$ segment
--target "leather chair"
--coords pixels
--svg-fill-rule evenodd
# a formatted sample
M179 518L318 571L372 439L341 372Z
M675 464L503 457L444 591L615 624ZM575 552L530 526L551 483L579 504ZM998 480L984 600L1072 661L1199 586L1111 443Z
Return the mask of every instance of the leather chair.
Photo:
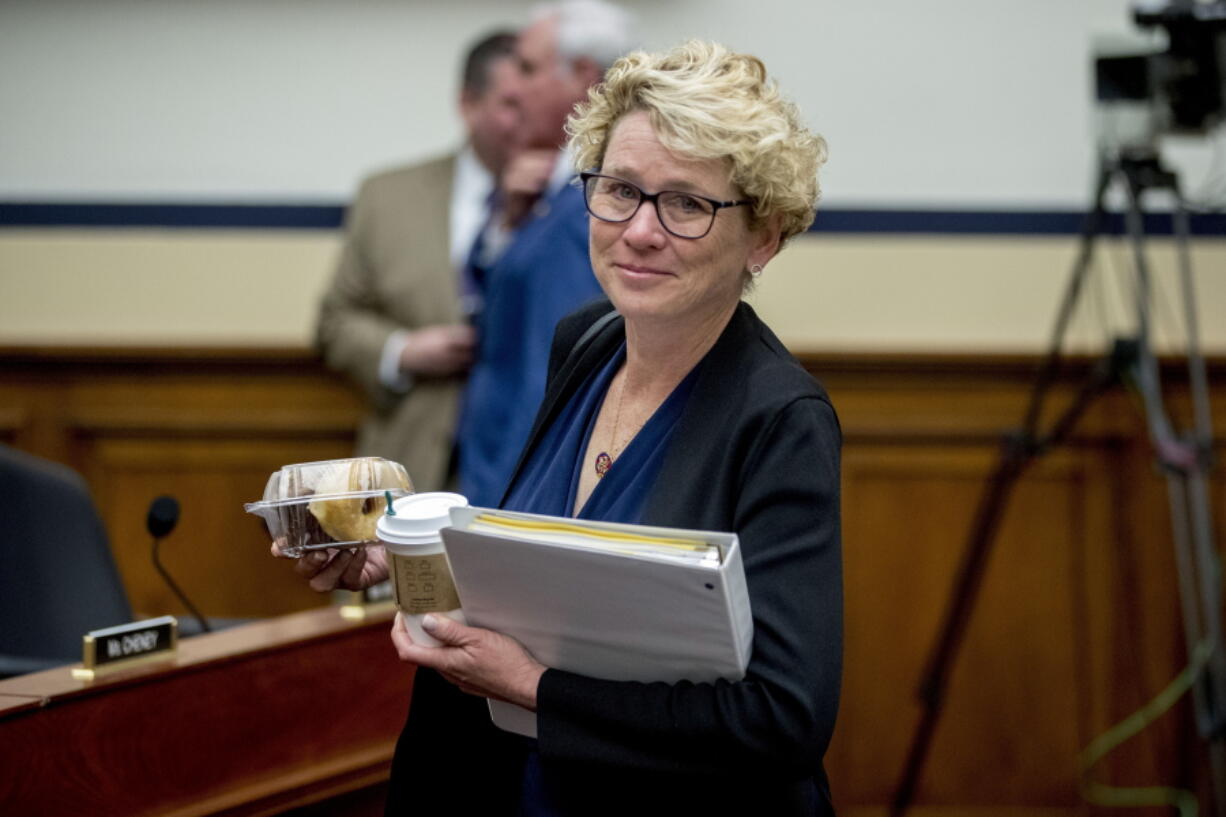
M81 661L82 637L86 632L132 621L131 609L111 553L106 533L83 478L68 468L0 444L0 560L4 577L0 586L0 678Z

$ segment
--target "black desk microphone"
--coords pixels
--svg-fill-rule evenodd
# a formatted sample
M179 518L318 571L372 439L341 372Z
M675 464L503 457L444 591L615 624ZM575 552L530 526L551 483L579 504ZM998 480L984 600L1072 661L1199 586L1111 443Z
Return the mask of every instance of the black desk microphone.
M148 512L146 522L147 530L153 538L152 549L152 560L155 567L171 590L195 618L203 632L211 632L212 629L206 620L189 600L162 565L159 558L160 541L176 527L181 510L178 502L173 496L163 495L153 499Z

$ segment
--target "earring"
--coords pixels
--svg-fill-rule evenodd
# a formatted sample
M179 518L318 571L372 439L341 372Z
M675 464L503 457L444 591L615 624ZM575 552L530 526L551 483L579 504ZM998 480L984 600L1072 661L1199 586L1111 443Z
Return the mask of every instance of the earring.
M760 277L763 272L763 266L759 264L755 264L750 266L748 271L751 276L756 279Z

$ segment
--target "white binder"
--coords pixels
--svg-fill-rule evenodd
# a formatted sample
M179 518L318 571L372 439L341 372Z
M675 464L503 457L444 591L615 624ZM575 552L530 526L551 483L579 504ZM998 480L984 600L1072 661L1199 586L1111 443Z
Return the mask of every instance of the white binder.
M464 507L451 509L452 525L441 532L466 621L471 625L496 630L518 639L543 665L608 680L711 682L742 679L751 653L753 626L740 551L736 534L617 524ZM509 703L489 701L492 721L503 730L536 737L536 714ZM642 538L697 541L713 546L708 556L671 555L672 547L643 545Z

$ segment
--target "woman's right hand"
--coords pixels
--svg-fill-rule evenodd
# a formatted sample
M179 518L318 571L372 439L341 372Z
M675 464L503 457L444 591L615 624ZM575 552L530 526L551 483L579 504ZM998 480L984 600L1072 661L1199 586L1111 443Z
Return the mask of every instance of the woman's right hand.
M331 549L312 551L295 560L294 571L306 579L310 587L319 592L328 592L335 589L360 591L389 578L386 553L382 546L371 546L366 548L346 549ZM273 557L284 557L278 542L273 541L271 548Z

